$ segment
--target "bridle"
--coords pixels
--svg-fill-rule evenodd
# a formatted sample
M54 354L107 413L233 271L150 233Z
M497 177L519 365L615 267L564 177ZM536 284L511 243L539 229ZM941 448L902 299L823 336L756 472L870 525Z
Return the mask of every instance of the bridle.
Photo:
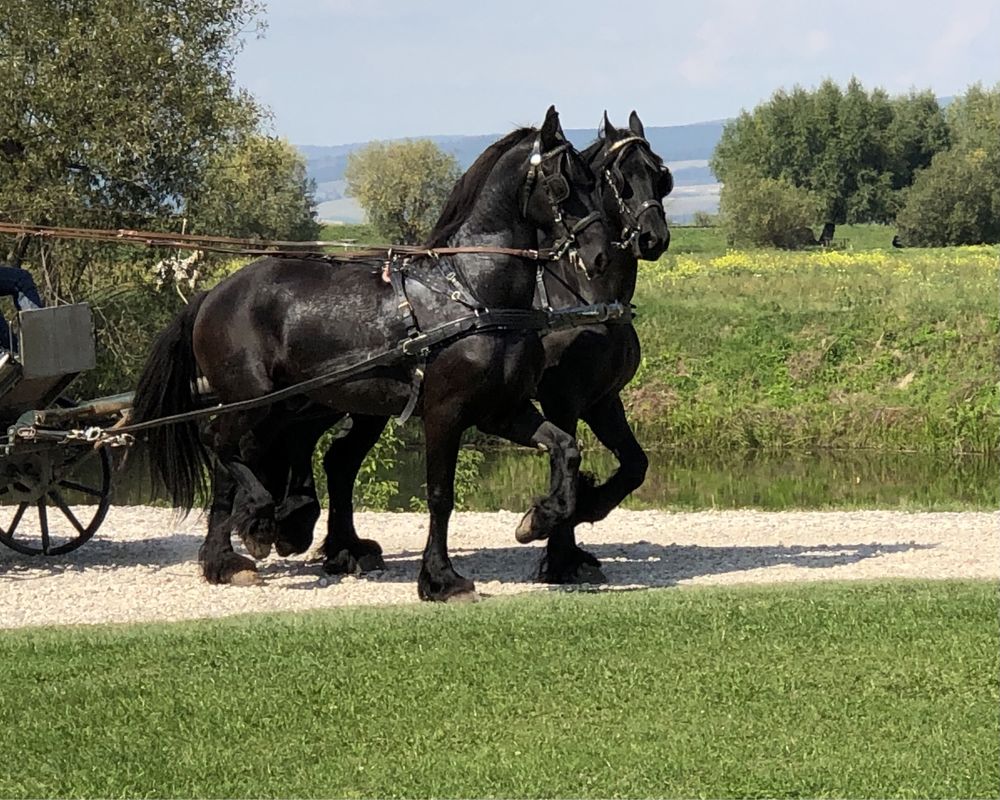
M624 224L621 235L621 241L612 243L616 247L623 250L629 249L641 232L640 216L652 208L658 208L661 213L665 213L661 201L655 198L644 201L634 212L628 205L622 195L622 188L626 182L620 163L629 145L644 145L652 153L648 140L638 135L632 135L618 141L609 147L604 159L603 173L607 184L618 206L620 216ZM668 194L674 183L671 176L669 189L663 194ZM669 175L669 170L662 166L661 171ZM621 187L616 183L615 176L620 179Z
M524 186L522 190L521 207L522 216L527 217L527 208L536 184L539 179L553 213L555 224L563 229L563 235L550 247L552 260L557 261L568 253L571 261L579 268L583 268L576 257L576 252L573 246L577 244L577 235L588 226L602 219L602 213L597 210L580 219L571 226L566 221L561 204L570 196L570 185L562 170L564 153L572 146L566 141L543 153L541 149L541 134L535 137L529 162L529 166ZM547 175L541 169L542 163L553 158L558 158L555 173Z

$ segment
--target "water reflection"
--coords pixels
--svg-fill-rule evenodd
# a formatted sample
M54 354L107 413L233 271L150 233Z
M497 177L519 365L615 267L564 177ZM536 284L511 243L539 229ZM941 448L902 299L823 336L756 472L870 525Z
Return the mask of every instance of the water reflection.
M960 511L1000 509L1000 484L997 459L985 456L947 457L913 454L852 452L820 453L771 453L755 451L717 454L668 451L650 454L651 463L645 484L624 504L628 508L657 508L679 510L753 508L765 510L802 509L878 509ZM467 485L465 508L472 510L523 510L548 487L548 460L544 455L520 448L487 449L476 479ZM392 510L411 510L411 498L424 498L424 457L421 449L407 449L397 454L395 467L379 477L397 480L400 489L390 502ZM116 475L115 502L123 505L148 502L148 495L138 484L135 468ZM605 479L617 465L612 455L594 447L584 452L584 467Z
M701 509L757 508L762 510L875 508L907 510L988 510L1000 508L1000 484L997 461L987 456L941 457L915 454L850 452L824 453L769 453L757 451L717 454L668 451L650 454L650 467L645 484L624 504L628 508ZM525 509L532 499L546 489L548 482L548 460L528 450L500 449L488 451L466 504L470 510ZM403 452L390 476L399 482L400 490L392 505L408 509L410 496L423 497L423 453ZM584 467L604 479L617 465L609 453L595 449L584 454Z

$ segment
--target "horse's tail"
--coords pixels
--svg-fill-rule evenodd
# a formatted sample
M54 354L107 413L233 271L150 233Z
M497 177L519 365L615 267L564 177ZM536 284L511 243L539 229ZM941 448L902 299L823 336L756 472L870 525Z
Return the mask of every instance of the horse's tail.
M194 386L197 378L197 366L193 352L192 337L195 318L207 294L201 293L194 297L157 337L138 381L133 402L131 422L139 423L194 410L197 406ZM204 496L209 455L199 436L197 421L190 421L152 427L140 436L145 442L153 480L165 489L175 507L191 511L198 495Z

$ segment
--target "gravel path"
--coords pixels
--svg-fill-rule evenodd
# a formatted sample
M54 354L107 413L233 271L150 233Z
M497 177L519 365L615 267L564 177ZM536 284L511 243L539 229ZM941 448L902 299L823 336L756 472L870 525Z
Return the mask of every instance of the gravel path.
M218 617L242 613L416 602L416 578L427 525L426 514L359 514L360 535L377 539L383 546L388 569L371 578L328 578L304 557L289 559L270 558L261 564L263 587L211 587L201 579L196 559L205 528L201 516L176 522L171 511L146 507L114 507L96 537L76 552L52 559L24 557L0 546L0 628L58 624L83 624ZM577 530L581 543L602 560L611 588L883 578L967 578L1000 580L1000 513L805 512L776 513L748 511L683 513L618 510L602 523ZM451 552L458 571L474 579L482 596L550 590L530 581L540 555L540 546L518 546L513 536L519 513L456 513L451 526Z

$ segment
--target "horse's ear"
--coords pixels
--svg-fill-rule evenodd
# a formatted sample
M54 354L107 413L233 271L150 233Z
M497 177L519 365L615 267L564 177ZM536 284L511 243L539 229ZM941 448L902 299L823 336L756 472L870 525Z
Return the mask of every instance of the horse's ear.
M603 139L610 138L611 134L614 129L608 117L607 111L605 110L600 124L598 130L598 138Z
M561 127L558 113L553 105L549 107L543 124L540 133L543 148L548 150L565 140Z
M634 109L629 116L629 127L633 134L646 138L645 137L643 125L638 115Z

